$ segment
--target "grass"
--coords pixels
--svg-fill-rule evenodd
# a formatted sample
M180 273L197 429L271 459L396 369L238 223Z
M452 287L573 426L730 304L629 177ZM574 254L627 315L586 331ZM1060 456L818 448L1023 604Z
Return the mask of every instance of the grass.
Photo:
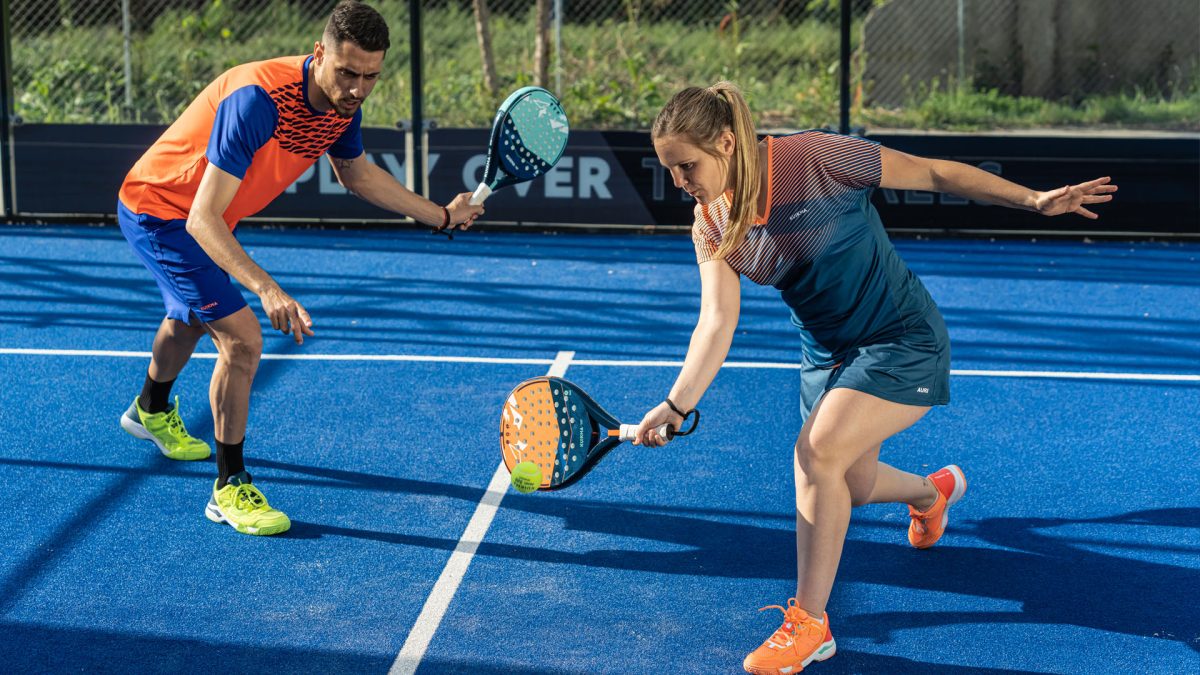
M715 22L656 21L652 23L610 19L592 23L568 23L563 26L560 96L575 128L646 129L667 99L681 87L729 79L739 82L762 128L833 126L838 118L838 25L821 20L756 22L744 19L719 31ZM200 12L168 10L135 36L132 47L133 79L132 106L125 103L121 31L113 27L61 27L12 41L16 113L28 122L169 123L212 78L231 65L267 57L308 52L324 21L280 0L251 11L237 11L216 0ZM874 129L893 128L958 130L1077 126L1200 130L1200 80L1166 96L1135 91L1122 95L1092 96L1069 102L1003 95L994 90L947 91L931 85L898 110L854 105L852 122ZM487 127L497 104L510 89L533 83L533 2L527 16L493 15L491 28L500 92L484 91L472 13L455 5L428 10L424 16L425 66L424 115L444 127ZM374 4L392 24L392 42L383 77L363 108L366 125L390 126L409 116L411 108L406 0L383 0Z

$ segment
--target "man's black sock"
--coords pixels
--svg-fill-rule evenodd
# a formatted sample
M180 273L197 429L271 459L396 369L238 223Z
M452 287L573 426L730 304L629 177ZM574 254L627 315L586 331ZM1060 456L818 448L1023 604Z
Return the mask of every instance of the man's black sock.
M234 444L227 444L216 440L217 450L217 460L219 475L217 489L223 488L228 482L230 477L245 471L243 456L244 439Z
M150 413L163 413L170 407L170 393L175 380L163 382L156 382L147 374L139 400L139 405L143 411Z

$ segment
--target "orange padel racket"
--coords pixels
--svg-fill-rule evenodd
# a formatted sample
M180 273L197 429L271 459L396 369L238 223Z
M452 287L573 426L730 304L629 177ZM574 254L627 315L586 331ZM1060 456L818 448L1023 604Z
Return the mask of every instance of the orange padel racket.
M523 381L510 394L503 407L500 426L500 443L504 462L510 473L519 462L532 461L542 470L542 482L538 489L544 491L557 490L570 486L585 475L612 449L624 441L634 440L637 425L622 424L576 385L558 377L544 376ZM699 418L699 411L692 411L696 418L687 432L679 432L669 425L664 425L657 430L666 439L693 433Z

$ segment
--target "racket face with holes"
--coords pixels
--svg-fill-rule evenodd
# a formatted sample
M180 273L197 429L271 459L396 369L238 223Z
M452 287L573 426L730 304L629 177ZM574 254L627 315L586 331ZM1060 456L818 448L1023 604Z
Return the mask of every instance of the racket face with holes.
M492 190L533 179L546 173L558 162L565 148L569 133L569 124L560 102L548 90L538 87L524 87L511 94L500 107L494 120L483 180Z
M619 423L576 386L565 380L554 377L539 377L522 382L510 394L503 407L500 428L500 445L505 464L510 472L519 462L532 461L542 470L541 490L554 490L566 487L583 477L609 450L621 442L601 430L619 427Z

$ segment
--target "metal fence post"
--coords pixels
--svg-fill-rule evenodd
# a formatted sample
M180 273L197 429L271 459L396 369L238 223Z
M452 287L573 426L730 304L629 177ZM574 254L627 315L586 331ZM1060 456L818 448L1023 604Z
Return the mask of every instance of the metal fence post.
M409 0L410 14L409 30L410 38L410 74L412 100L410 141L407 145L411 149L406 161L409 187L412 191L423 196L426 196L426 179L423 159L424 155L424 140L423 99L422 95L423 83L421 12L421 4L419 0Z
M555 94L561 98L563 95L561 84L562 68L562 55L561 50L562 44L561 40L563 3L562 0L554 0L553 10L554 14L555 50Z
M122 18L123 48L125 91L124 97L126 108L126 115L133 107L132 86L131 45L131 31L130 4L129 0L122 0L121 4Z
M11 23L8 0L0 0L0 218L6 218L15 212L15 185L13 179L13 149L12 136L13 116L15 112L12 91L11 70L10 27Z
M840 83L840 110L839 133L848 134L850 130L850 57L851 51L850 47L851 29L851 0L841 0L841 26Z
M957 36L958 40L957 49L957 76L956 91L960 93L964 91L965 76L965 62L964 58L965 48L965 33L964 0L958 0L957 5Z

